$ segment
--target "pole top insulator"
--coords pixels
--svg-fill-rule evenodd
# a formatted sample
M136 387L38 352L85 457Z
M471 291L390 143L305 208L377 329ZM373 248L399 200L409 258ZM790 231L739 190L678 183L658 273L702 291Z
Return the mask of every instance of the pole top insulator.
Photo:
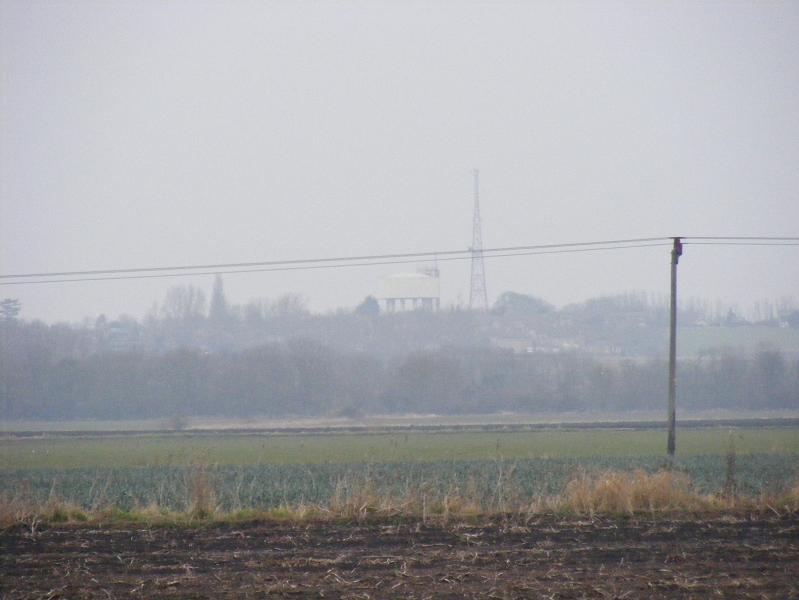
M680 237L673 237L673 248L672 253L675 264L678 262L678 258L682 255L683 251L683 245Z

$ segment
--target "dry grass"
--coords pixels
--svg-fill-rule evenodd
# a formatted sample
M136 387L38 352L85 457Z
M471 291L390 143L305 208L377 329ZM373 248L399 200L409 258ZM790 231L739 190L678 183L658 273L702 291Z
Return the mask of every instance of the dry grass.
M95 521L137 521L150 523L235 522L259 520L279 520L338 519L363 521L372 518L408 517L447 523L451 518L471 518L496 515L515 515L525 520L541 514L583 515L688 514L692 513L715 514L745 510L782 513L799 513L799 481L782 497L732 498L722 490L716 495L701 495L695 492L687 475L668 470L649 474L642 470L631 471L577 472L561 495L548 498L523 498L509 476L500 479L493 496L482 503L476 500L477 495L467 482L464 490L453 488L443 494L434 492L432 486L408 489L402 494L393 495L381 494L372 482L354 484L346 480L338 482L334 494L326 505L299 504L267 509L249 508L223 512L218 509L213 480L207 468L198 465L186 474L186 510L182 512L167 511L154 503L128 511L109 506L87 511L51 497L46 503L36 504L24 491L13 497L0 497L0 526L25 523L34 530L41 523Z
M607 471L597 474L581 472L569 482L563 496L559 502L559 508L577 514L607 514L614 515L625 514L630 515L641 512L667 512L708 510L718 505L709 497L701 496L693 491L688 476L666 470L649 475L641 469L631 472Z
M85 522L91 520L92 515L81 508L72 504L54 500L50 500L44 504L38 505L23 504L15 500L0 499L0 526L8 526L13 524L22 523L29 524L33 531L39 523Z
M187 508L187 513L191 518L203 520L211 518L217 512L216 495L211 475L208 469L205 465L193 465L186 473L186 479L185 483L188 497Z
M792 488L779 500L778 505L786 510L793 512L799 512L799 479Z
M346 478L339 480L328 503L318 509L327 514L340 518L361 520L374 515L386 517L397 516L421 517L423 521L432 518L447 520L452 516L469 516L510 512L513 506L522 504L519 499L521 495L511 477L499 478L499 482L491 498L481 502L478 482L471 478L462 487L454 485L443 491L436 486L434 482L428 482L418 486L406 486L403 490L391 493L380 489L373 481L368 478L354 482ZM512 474L512 468L507 474Z

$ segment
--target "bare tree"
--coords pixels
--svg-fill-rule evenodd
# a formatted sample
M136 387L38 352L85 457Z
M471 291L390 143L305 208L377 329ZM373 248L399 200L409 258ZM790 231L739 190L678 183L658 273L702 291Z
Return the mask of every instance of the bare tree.
M163 318L181 321L189 321L204 317L206 301L204 292L198 287L187 285L174 286L169 289L161 309L161 313Z

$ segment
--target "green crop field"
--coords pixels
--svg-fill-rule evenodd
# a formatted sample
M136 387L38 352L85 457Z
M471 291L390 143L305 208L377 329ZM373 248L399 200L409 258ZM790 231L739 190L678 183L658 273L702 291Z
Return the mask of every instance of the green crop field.
M614 457L657 457L663 455L666 445L665 432L653 430L598 430L551 430L517 433L460 432L452 433L303 435L272 435L144 436L132 437L6 439L0 442L0 469L51 469L208 465L302 464L510 459ZM732 430L716 428L686 430L678 433L678 456L725 455L732 439L737 454L799 454L799 428L743 428Z
M191 504L192 482L200 470L213 486L215 500L221 510L290 506L305 503L325 505L335 496L355 494L364 489L398 498L418 490L432 498L467 496L484 505L497 507L507 493L524 499L559 494L577 470L640 469L652 472L664 467L665 434L661 431L600 429L594 430L551 430L517 433L489 433L485 432L302 435L177 435L124 437L9 439L0 440L0 497L40 503L56 498L90 509L111 505L127 509L155 504L168 509L183 510ZM799 470L799 429L788 427L687 429L678 433L677 469L689 476L698 492L711 493L721 490L727 475L727 453L733 443L736 455L735 475L740 493L750 495L782 493L796 483Z

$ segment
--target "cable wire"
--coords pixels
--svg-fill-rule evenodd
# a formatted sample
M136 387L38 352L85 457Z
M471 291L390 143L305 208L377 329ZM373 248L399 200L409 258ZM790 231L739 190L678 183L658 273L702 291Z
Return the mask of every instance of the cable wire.
M222 270L195 272L166 273L101 277L86 277L63 279L30 280L7 282L0 282L0 286L82 282L98 281L156 279L161 278L235 274L305 270L313 270L405 264L425 262L445 262L471 259L471 256L450 256L442 258L426 258L414 260L401 260L379 261L333 264L282 266L248 269ZM592 248L580 248L541 250L522 252L492 253L497 250L492 249L490 254L484 254L484 258L496 258L552 254L581 253L590 252L662 246L671 246L670 242L651 243L627 245L607 246Z
M210 269L218 270L232 268L258 267L300 264L323 263L413 258L467 254L472 254L472 249L462 249L460 250L445 250L422 252L356 256L282 260L195 265L162 266L115 269L54 272L28 273L0 275L0 279L12 279L42 277L53 277L152 272L156 272ZM653 237L616 240L504 247L483 249L482 253L502 252L609 245L662 241L672 239L665 237Z
M794 241L799 242L799 237L785 237L763 236L683 236L682 240L731 240L742 241L746 240L769 241Z
M472 249L406 253L248 262L150 267L117 269L32 273L0 275L0 280L11 279L25 279L25 281L0 281L0 286L138 279L147 279L228 274L330 269L430 262L443 262L472 259ZM486 248L480 251L484 258L492 258L585 252L671 245L672 237L629 238L628 239ZM679 238L687 245L766 246L799 246L799 237L733 236L686 236ZM29 280L36 277L42 277L47 279ZM93 277L93 275L110 275L105 277Z
M799 242L771 242L767 241L763 242L757 242L753 241L749 242L745 241L738 242L730 241L732 242L719 241L697 242L692 242L688 241L683 243L686 245L697 245L720 246L795 246L799 245Z

